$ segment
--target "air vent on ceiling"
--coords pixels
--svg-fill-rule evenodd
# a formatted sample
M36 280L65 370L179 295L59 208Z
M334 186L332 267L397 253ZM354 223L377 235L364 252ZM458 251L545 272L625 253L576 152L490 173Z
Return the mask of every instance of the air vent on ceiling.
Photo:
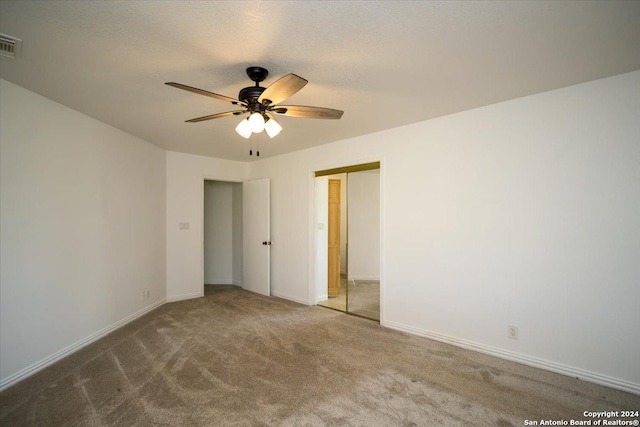
M20 54L22 40L17 38L0 33L0 55L9 57L14 58L18 58Z

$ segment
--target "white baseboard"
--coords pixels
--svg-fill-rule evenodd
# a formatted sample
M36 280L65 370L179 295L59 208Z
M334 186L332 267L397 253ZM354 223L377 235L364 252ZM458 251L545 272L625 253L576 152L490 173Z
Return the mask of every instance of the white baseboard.
M355 275L357 276L351 276L349 277L349 281L355 280L356 281L379 281L381 277L377 276L359 276Z
M310 302L306 299L301 298L272 290L270 293L272 297L273 296L285 299L302 304L308 306Z
M233 279L232 284L236 286L242 287L242 281L238 280L234 280Z
M39 361L0 381L0 391L4 390L18 382L23 380L32 375L93 342L107 335L117 329L125 325L162 305L167 301L163 298L112 324L80 340L73 344L62 349Z
M202 297L204 296L204 288L203 290L195 293L170 296L166 297L166 302L175 302L190 299Z
M466 349L513 361L534 367L554 372L594 383L636 394L640 394L640 384L630 382L573 367L506 350L453 337L413 327L390 321L381 321L381 325L393 329L424 337L449 344Z

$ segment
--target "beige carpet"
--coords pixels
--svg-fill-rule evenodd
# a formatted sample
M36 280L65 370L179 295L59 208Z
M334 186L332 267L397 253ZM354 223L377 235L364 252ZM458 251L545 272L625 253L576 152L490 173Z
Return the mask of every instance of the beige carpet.
M36 425L41 426L145 425L198 426L442 426L452 425L523 426L525 419L582 419L583 411L640 409L640 397L391 330L374 322L319 307L308 307L275 298L264 297L232 287L216 287L203 298L167 304L5 391L0 394L0 426Z

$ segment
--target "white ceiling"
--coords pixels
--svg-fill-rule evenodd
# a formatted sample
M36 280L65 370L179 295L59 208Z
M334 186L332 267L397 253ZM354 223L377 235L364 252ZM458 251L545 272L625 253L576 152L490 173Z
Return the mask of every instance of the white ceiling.
M261 134L261 156L268 157L557 88L640 69L640 1L497 2L303 1L17 1L0 1L0 32L23 39L22 56L18 59L1 58L0 74L3 78L169 150L244 161L255 159L248 156L248 142L234 132L238 116L191 124L183 120L233 109L233 105L166 86L162 83L174 81L236 98L241 88L252 85L244 71L247 66L260 65L271 71L263 87L290 72L308 79L309 84L285 103L328 107L346 111L340 121L281 117L283 132L272 140Z

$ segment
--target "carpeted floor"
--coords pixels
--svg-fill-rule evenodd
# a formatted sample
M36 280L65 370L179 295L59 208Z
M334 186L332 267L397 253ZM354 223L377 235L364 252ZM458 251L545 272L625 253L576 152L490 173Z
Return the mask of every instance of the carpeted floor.
M584 411L640 409L640 397L615 390L387 329L377 323L318 307L308 307L279 299L260 296L234 287L217 287L207 290L206 297L167 304L1 393L0 398L0 425L77 426L109 425L234 426L439 426L456 425L523 426L525 420L560 420L581 419Z

